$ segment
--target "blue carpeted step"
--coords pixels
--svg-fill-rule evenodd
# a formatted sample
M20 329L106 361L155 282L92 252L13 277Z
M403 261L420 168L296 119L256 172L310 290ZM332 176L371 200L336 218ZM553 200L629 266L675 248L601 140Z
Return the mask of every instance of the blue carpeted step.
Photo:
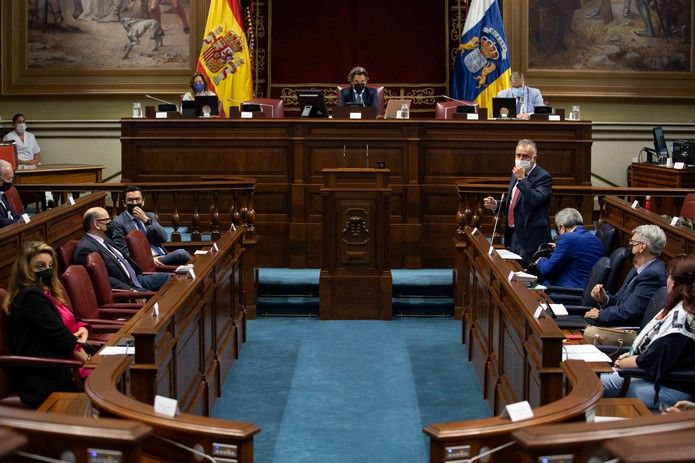
M257 312L259 316L318 316L319 310L319 297L283 296L263 296L258 298L257 303Z
M278 268L261 268L259 271L259 291L261 296L272 295L280 295L310 297L314 296L318 298L320 269L300 269Z

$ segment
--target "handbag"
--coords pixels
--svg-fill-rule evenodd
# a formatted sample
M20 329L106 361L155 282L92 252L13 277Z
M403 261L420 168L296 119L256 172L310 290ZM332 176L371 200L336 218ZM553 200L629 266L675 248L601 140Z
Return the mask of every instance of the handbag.
M585 328L582 339L583 343L588 344L608 346L612 346L616 347L616 352L621 348L631 346L637 335L637 331L617 328L613 328L594 326L589 326Z

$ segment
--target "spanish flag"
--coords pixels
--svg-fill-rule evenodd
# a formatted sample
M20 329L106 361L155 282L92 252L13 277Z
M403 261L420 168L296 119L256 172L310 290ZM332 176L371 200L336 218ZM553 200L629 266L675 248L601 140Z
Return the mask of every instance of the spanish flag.
M492 108L492 98L496 96L499 91L508 88L511 71L510 55L505 36L504 28L497 0L471 0L456 58L452 82L451 94L453 98L477 102L480 107Z
M243 27L243 16L239 0L212 0L210 5L201 52L196 70L206 76L210 89L215 92L222 103L223 111L230 105L238 106L242 102L253 98L252 77L250 55Z

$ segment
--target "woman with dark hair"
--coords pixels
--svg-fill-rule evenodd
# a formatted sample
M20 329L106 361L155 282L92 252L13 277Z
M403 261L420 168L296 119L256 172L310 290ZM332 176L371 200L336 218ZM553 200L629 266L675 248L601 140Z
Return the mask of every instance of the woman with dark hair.
M191 91L184 94L182 98L183 101L193 101L196 96L213 96L216 94L208 89L206 81L204 76L200 73L195 73L192 77L189 83L189 87Z
M55 250L43 242L28 242L20 250L12 271L6 300L2 308L8 316L12 352L17 355L79 360L86 363L90 358L81 345L87 342L88 334L87 325L76 320L67 305L57 278ZM36 408L53 392L77 390L71 367L24 367L13 370L12 376L13 386L22 401L30 407ZM82 378L88 376L89 370L81 369L80 374Z
M3 137L3 141L12 142L16 145L17 153L17 161L20 166L37 166L41 164L41 151L34 135L27 130L26 118L23 114L19 113L12 116L12 126L14 130L8 133Z
M695 400L695 391L692 384L670 381L663 379L673 370L695 368L695 255L684 255L672 259L669 264L669 276L667 282L668 294L663 308L645 327L636 338L630 352L619 357L614 364L617 369L638 367L644 369L649 375L651 379L632 378L627 389L626 397L637 397L649 407L653 409L672 405L680 400ZM616 372L601 377L604 388L604 397L614 397L621 391L624 379Z

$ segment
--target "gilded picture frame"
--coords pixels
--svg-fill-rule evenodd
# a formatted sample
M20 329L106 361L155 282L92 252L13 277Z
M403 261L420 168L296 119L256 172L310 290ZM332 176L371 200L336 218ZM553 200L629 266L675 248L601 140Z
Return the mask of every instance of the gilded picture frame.
M546 96L630 99L695 99L695 52L693 46L693 25L695 21L695 10L687 0L676 0L669 2L647 2L648 15L644 14L642 0L523 0L516 2L505 2L504 17L515 70L520 70L535 87L541 87ZM657 11L659 5L682 6L679 10ZM646 21L652 21L650 32Z
M161 1L161 15L157 25L150 17L148 0L138 0L102 2L98 0L20 0L0 3L0 34L2 45L0 50L2 66L0 92L8 96L55 95L69 95L122 96L152 93L159 95L179 94L187 85L198 58L206 19L209 0L181 0L177 2ZM120 8L120 15L109 21L108 15L115 4Z

